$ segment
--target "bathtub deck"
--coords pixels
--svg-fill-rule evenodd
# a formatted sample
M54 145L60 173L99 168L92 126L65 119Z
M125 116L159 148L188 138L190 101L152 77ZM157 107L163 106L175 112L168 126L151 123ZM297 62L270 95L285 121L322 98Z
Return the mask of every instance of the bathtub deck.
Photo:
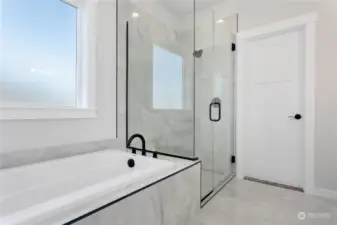
M1 211L0 220L2 225L11 224L23 225L38 224L47 219L52 219L47 223L40 224L62 224L75 218L81 216L105 205L114 203L146 188L177 173L198 163L198 162L183 161L181 160L173 162L161 159L158 160L140 156L134 156L123 151L118 151L108 150L103 152L88 154L87 156L83 156L64 159L0 171L0 176L5 180L7 179L6 185L0 185L0 205ZM110 170L113 165L134 157L136 162L135 170L130 170L127 166L119 172L119 168ZM98 166L92 166L95 170L86 169L80 163L83 158L85 159L83 163L87 165L87 161L98 162ZM112 178L117 174L122 173L123 177L116 179ZM117 158L115 162L110 162L109 158ZM96 158L99 153L103 155ZM56 170L59 173L53 174ZM104 155L105 153L113 155ZM78 168L84 168L79 171Z

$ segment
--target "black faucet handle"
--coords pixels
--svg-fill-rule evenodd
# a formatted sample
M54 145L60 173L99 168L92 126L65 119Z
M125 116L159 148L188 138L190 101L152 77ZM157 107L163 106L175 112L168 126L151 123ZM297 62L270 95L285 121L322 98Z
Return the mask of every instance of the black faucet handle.
M157 152L154 152L153 154L153 158L158 158L158 156Z

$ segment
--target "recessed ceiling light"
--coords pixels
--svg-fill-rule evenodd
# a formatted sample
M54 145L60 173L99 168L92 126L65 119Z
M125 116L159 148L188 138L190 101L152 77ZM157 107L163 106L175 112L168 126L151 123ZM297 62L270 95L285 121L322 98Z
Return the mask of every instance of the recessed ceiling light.
M225 20L223 19L219 19L219 21L218 19L216 23L220 24L225 22Z
M132 18L136 18L135 19L140 17L139 13L137 12L133 12L132 14Z

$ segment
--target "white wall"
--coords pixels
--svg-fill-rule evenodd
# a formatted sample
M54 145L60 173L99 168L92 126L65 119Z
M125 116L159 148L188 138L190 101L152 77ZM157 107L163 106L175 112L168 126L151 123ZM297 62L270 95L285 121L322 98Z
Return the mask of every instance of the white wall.
M316 140L316 183L319 188L337 190L337 121L336 117L337 113L337 2L334 0L325 0L326 2L319 7L320 15L320 21L318 25L317 61L318 65L316 84L317 89L316 98L317 121Z
M115 89L116 85L116 26L115 3L101 3L98 8L97 25L97 79L96 77L97 86L96 101L98 112L96 119L77 119L61 120L3 121L0 122L0 154L3 153L55 146L74 144L86 142L105 140L116 138L116 93Z
M320 18L318 23L317 40L317 63L316 96L316 129L316 161L315 165L316 179L316 188L337 191L337 185L337 121L336 117L337 113L337 3L335 0L313 1L306 3L302 1L273 0L267 1L255 0L253 1L241 0L229 0L213 8L215 12L216 16L220 18L235 13L239 13L239 31L249 29L276 21L282 20L315 11L319 12ZM206 9L204 12L200 12L197 16L198 19L209 12Z

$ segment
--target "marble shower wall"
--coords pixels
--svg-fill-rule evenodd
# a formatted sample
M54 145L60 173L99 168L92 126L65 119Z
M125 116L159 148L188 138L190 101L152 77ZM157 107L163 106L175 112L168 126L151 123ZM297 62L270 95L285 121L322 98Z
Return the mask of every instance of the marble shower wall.
M110 140L105 140L101 141L80 143L80 144L63 145L52 147L32 149L28 150L12 152L8 153L4 153L0 155L0 169L5 169L25 165L63 158L95 152L108 149L121 148L117 146L122 146L122 143L118 143L116 140L112 139Z
M117 203L75 223L75 225L159 225L193 225L192 222L199 212L200 208L200 163L192 167L152 186Z
M193 150L194 134L193 95L193 60L192 56L193 48L193 26L190 31L180 29L171 24L160 21L153 15L137 9L140 14L140 18L136 19L130 19L129 26L129 126L129 136L136 133L142 134L145 138L147 142L147 149L152 150L189 157L194 157L194 148ZM172 109L154 109L153 104L153 44L158 46L183 57L183 108L178 110ZM140 143L135 143L136 146L140 147Z

